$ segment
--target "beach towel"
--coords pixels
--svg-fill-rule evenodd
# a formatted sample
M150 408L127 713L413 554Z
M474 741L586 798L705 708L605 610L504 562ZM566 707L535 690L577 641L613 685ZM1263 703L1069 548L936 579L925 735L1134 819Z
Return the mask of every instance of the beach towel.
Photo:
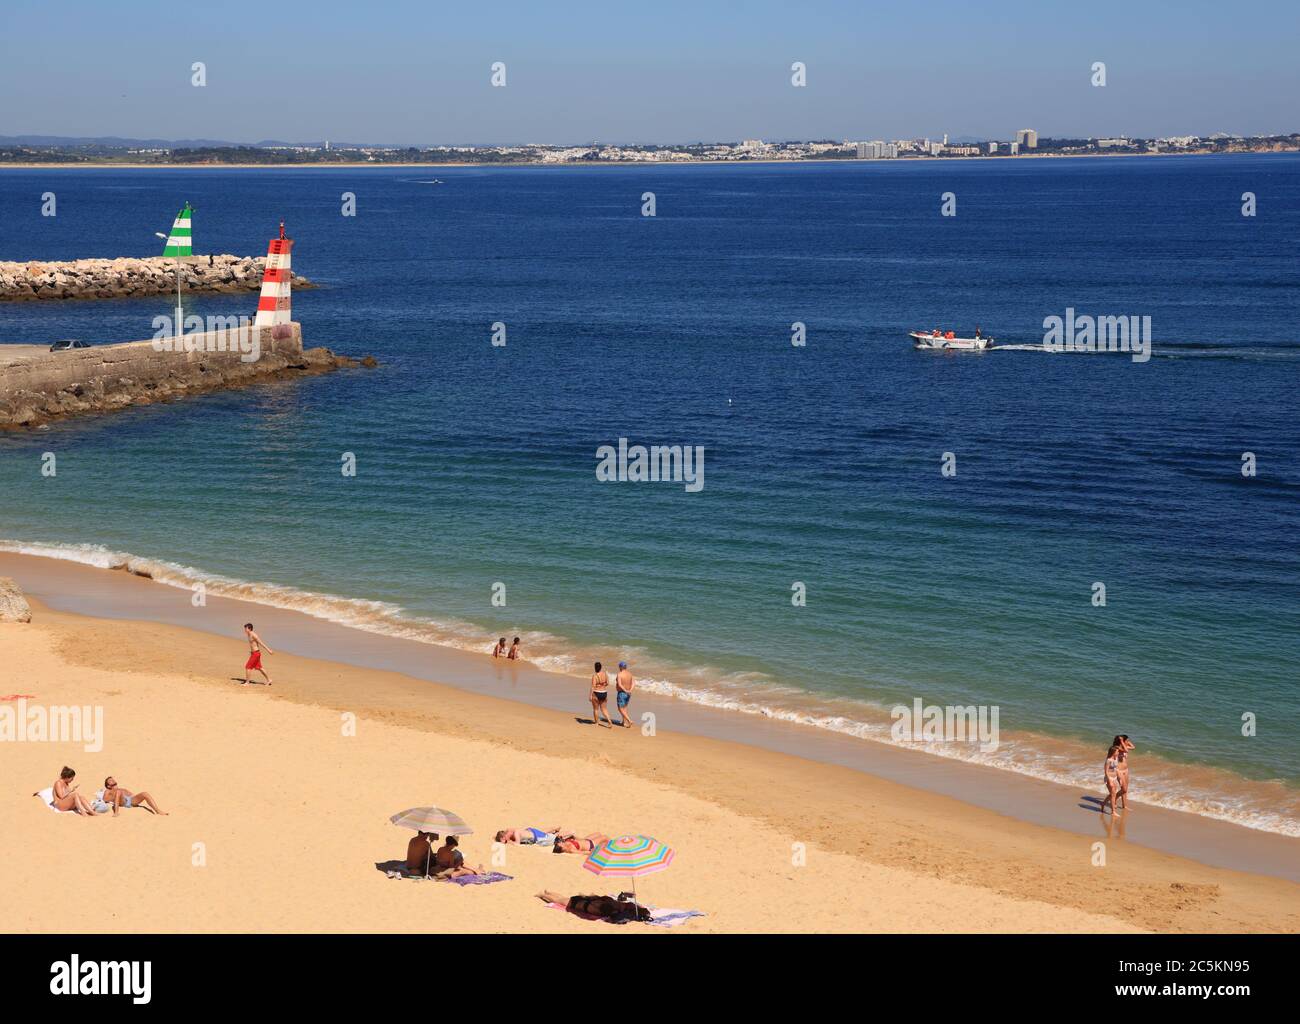
M649 908L651 912L651 921L646 923L657 926L666 927L678 926L693 917L706 916L703 912L695 910L677 910L665 908Z
M655 926L666 927L678 926L693 917L706 916L704 912L693 910L679 910L664 908L654 908L644 904L640 905L651 912L651 920L647 922L639 922ZM574 914L586 920L603 921L610 924L621 925L632 923L631 919L614 921ZM551 902L546 905L552 908L564 912L569 912L566 905Z
M471 885L482 885L511 880L513 876L509 876L498 872L491 872L477 875L465 875L452 878L444 878L440 880L449 881L462 886Z
M34 795L39 798L47 808L55 813L74 813L71 811L62 811L55 807L53 803L53 787L51 786L40 791Z

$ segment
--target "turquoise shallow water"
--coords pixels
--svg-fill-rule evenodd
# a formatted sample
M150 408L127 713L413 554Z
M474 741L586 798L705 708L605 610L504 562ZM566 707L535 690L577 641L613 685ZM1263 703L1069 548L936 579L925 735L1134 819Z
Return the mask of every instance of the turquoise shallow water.
M0 438L0 538L106 563L122 552L171 565L160 572L390 632L485 649L496 635L522 633L528 657L565 672L628 655L646 685L690 699L881 739L893 703L998 704L1009 741L991 760L1002 767L1093 784L1110 734L1126 731L1139 742L1152 799L1281 831L1300 831L1300 592L1296 294L1300 159L1275 157L901 165L327 171L7 171L0 173L0 259L148 254L182 201L194 203L197 250L261 252L281 216L296 239L295 267L324 286L293 299L309 341L381 359L380 369L208 397ZM1012 350L965 357L911 351L905 331L938 323L972 327L1025 347L1041 344L1043 318L1066 310L1153 317L1153 359ZM145 338L168 299L0 306L0 342ZM619 439L705 446L705 488L596 481L596 449ZM189 298L199 315L251 311L252 296ZM941 192L957 192L959 216L938 217ZM1241 218L1239 195L1260 195L1260 217ZM59 217L39 217L39 195L58 193ZM358 217L339 216L341 192L357 193ZM42 452L58 453L58 477L39 475ZM1259 476L1241 476L1241 452L1257 453ZM790 346L791 322L807 324L807 348ZM639 216L644 191L656 191L658 217ZM1241 737L1242 713L1258 715L1258 736ZM957 454L957 477L940 475L943 452ZM807 584L807 607L790 605L793 582ZM357 477L339 474L342 453L357 455ZM1107 584L1107 607L1090 604L1093 582ZM508 325L505 348L489 344L495 321ZM506 585L506 608L490 603L496 582Z

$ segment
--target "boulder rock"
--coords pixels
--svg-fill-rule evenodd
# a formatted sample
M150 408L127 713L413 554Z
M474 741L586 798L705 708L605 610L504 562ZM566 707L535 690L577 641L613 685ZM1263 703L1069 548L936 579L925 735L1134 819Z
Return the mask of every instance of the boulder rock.
M30 606L18 585L12 578L0 577L0 622L16 622L25 623L31 621L31 611Z

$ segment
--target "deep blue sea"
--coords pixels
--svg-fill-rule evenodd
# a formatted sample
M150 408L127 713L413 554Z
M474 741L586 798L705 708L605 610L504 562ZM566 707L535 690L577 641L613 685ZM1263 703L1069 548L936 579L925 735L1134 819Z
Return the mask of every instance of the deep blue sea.
M296 270L321 285L292 299L308 343L379 358L382 367L232 392L0 436L0 539L102 564L124 551L180 582L202 577L218 588L380 630L487 651L495 636L522 634L526 657L563 672L627 656L645 686L693 700L885 740L893 703L999 705L1004 744L988 763L1096 788L1110 735L1133 736L1148 800L1300 835L1300 156L563 168L0 170L0 260L153 255L181 204L193 203L195 251L261 254L284 218ZM172 299L0 304L0 342L146 339ZM1077 314L1151 316L1154 356L1041 352L1044 319ZM704 446L705 485L597 481L596 450L619 441ZM940 325L968 334L976 326L1014 348L980 353L915 352L906 332ZM185 299L188 314L252 313L253 294ZM44 451L58 453L58 477L41 477ZM41 217L42 193L56 193L57 217ZM356 217L341 216L342 192L356 193ZM1242 217L1242 193L1256 193L1258 215ZM956 217L940 216L944 192L956 195ZM791 345L792 323L806 324L806 346ZM656 217L641 216L644 192L655 193ZM343 453L356 455L356 477L340 473ZM1242 476L1244 452L1255 453L1257 475ZM506 345L492 346L493 323L506 324ZM506 607L492 606L493 584L505 584ZM1245 713L1256 715L1257 736L1241 735ZM806 607L792 605L793 584L806 585Z

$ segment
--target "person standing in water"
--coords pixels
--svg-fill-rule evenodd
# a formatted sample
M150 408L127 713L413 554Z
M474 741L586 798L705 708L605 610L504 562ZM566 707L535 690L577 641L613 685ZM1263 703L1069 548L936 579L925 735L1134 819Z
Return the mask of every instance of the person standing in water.
M626 728L631 728L632 724L626 713L626 709L630 701L635 684L634 679L625 662L619 661L619 670L616 677L616 705L621 718L620 725Z
M595 662L593 675L591 679L591 688L589 696L593 714L593 724L600 724L599 717L602 713L605 717L606 727L612 728L612 722L609 717L606 708L608 693L608 674L603 670L601 662Z
M1118 749L1118 771L1119 789L1118 796L1120 808L1127 809L1127 798L1129 787L1129 767L1128 755L1136 746L1125 733L1115 737L1115 745Z
M268 686L272 685L272 679L262 666L261 660L263 652L269 655L274 653L270 647L264 643L255 631L252 623L244 623L244 631L249 644L250 654L245 666L244 686L249 683L249 671L255 671L263 675Z
M1117 755L1123 746L1113 744L1109 749L1103 767L1103 782L1107 791L1106 797L1102 800L1100 810L1104 814L1108 805L1110 806L1112 817L1118 809L1116 803L1120 785L1118 771L1119 760Z

